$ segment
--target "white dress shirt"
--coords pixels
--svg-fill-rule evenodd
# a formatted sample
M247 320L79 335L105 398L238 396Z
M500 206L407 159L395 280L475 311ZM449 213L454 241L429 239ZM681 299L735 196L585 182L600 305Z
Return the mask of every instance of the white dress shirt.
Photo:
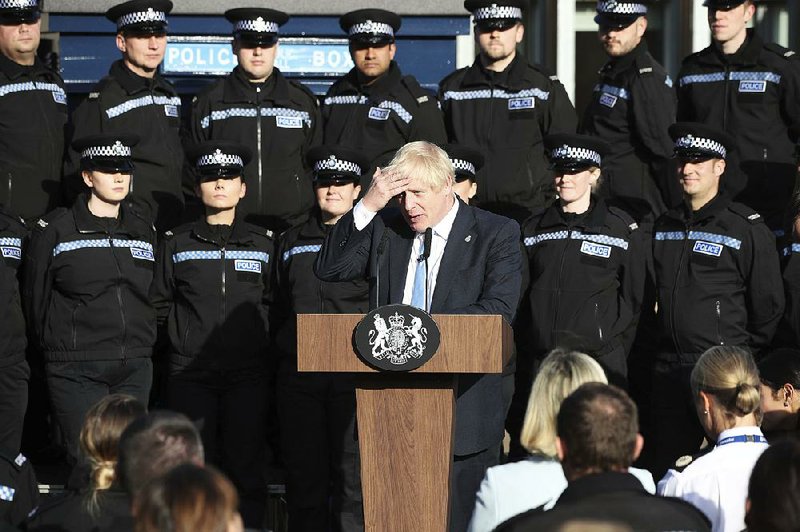
M744 529L745 506L750 475L757 460L768 447L767 443L747 442L734 442L716 447L707 454L698 458L681 472L670 469L658 484L658 495L679 497L691 503L704 512L712 523L712 532L739 532ZM743 435L764 436L758 427L740 427L726 430L719 435L718 442L725 438Z
M426 310L429 310L436 284L438 272L444 252L459 206L459 202L456 198L453 205L441 221L432 228L431 250L428 259L427 282L427 293ZM418 233L414 239L409 259L406 279L404 287L402 303L407 304L411 303L415 275L419 257L423 246L424 234ZM361 231L369 224L377 213L369 210L359 201L353 209L354 221L356 230Z

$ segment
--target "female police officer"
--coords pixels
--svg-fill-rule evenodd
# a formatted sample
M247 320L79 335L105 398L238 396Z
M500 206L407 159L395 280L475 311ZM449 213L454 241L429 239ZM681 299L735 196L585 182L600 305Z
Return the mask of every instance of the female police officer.
M592 194L592 188L600 177L601 158L607 147L597 138L580 135L559 134L546 137L545 144L555 176L558 199L548 207L532 215L523 225L523 241L528 257L529 280L523 303L524 314L518 320L523 339L519 350L533 357L534 364L555 347L578 349L593 355L605 369L611 382L624 384L626 377L626 359L640 307L645 275L645 258L636 224L628 214Z
M69 457L75 461L78 451L78 438L85 414L101 398L112 393L128 393L146 404L152 380L151 354L156 337L156 317L148 299L148 291L153 277L155 236L153 226L125 201L131 187L133 168L131 151L138 139L134 136L102 134L77 140L72 146L81 154L82 179L90 191L77 199L71 209L57 209L38 221L34 229L27 258L25 277L25 301L28 324L45 360L45 369L54 415L61 428Z
M272 232L242 221L237 205L247 190L241 173L250 158L250 150L234 141L206 141L189 150L188 157L194 163L198 182L196 192L205 208L205 216L166 233L161 248L151 296L161 323L165 322L169 341L169 375L167 387L168 406L202 423L201 433L207 459L220 467L230 476L240 493L242 515L248 527L261 527L267 487L262 475L267 397L268 312L271 301L270 283L274 249Z
M283 456L287 466L289 519L291 532L330 530L363 531L363 516L354 423L355 413L355 394L352 381L347 375L336 374L298 373L296 358L296 313L366 313L369 308L368 298L369 286L366 279L334 283L321 281L314 275L313 264L329 229L352 207L360 191L359 182L369 163L357 152L341 148L319 146L310 150L306 157L314 172L314 184L318 207L308 221L289 230L281 236L277 269L279 310L276 314L277 344L282 355L277 382ZM332 513L329 509L330 499L333 503Z

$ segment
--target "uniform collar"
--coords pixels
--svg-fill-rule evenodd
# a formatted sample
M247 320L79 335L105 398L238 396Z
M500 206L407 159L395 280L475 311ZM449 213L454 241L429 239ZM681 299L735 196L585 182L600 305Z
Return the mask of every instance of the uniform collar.
M122 87L128 94L132 94L143 91L149 91L158 88L170 93L174 92L171 86L156 72L153 78L147 78L137 75L126 66L123 60L117 60L112 65L110 69L110 74Z
M242 220L238 211L233 222L230 235L227 241L229 243L248 243L252 242L252 237L246 227L246 225ZM194 235L202 240L214 243L221 246L225 244L219 240L217 233L213 231L203 215L195 224L192 230Z
M632 474L625 472L605 472L586 475L569 482L567 487L562 493L556 502L556 506L563 504L576 503L590 497L611 493L626 491L643 493L645 490L640 481Z
M472 65L468 68L463 79L464 86L496 85L514 90L521 90L534 81L528 77L528 66L521 53L517 52L514 58L504 71L499 73L486 69L482 64L479 55L475 60Z
M747 36L745 41L740 48L735 53L728 55L723 54L714 43L711 44L696 56L699 63L703 63L714 66L728 66L732 65L741 66L750 66L757 65L760 53L764 45L763 41L759 35L755 33L753 29L747 29Z
M312 239L319 238L324 238L327 234L328 231L322 220L320 208L316 206L313 210L311 215L301 227L298 236L302 238Z
M598 228L604 225L606 214L605 201L601 198L592 195L589 210L581 215L573 216L569 216L568 213L564 213L558 200L554 201L547 209L544 213L539 224L541 228L567 226L583 228L587 229L592 228Z
M637 46L627 54L623 56L610 58L608 62L603 66L599 72L601 74L614 74L628 70L634 64L648 53L648 48L644 38L643 38Z
M289 102L289 83L279 70L275 67L269 78L263 84L264 89L261 93L260 98L256 90L256 84L251 83L240 66L237 66L234 70L231 75L226 78L223 87L223 100L226 102L243 102L254 103L259 100L270 100L276 102Z
M11 80L27 75L32 77L42 73L50 73L49 69L43 64L37 56L34 60L34 64L30 66L22 65L17 63L0 53L0 70Z
M73 205L73 210L76 229L81 233L108 233L108 227L101 223L99 218L92 214L88 207L88 201L90 197L90 192L77 197ZM124 223L129 214L126 205L126 201L121 201L119 215L114 231L114 233L125 233Z

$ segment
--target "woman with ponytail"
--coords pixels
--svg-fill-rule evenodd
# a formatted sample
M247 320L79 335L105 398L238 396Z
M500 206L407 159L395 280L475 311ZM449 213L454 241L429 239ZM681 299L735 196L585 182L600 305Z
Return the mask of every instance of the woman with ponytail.
M713 532L738 532L745 528L744 519L748 485L751 472L760 455L767 449L767 442L759 427L762 418L759 374L752 356L745 350L737 347L714 346L703 354L691 373L691 385L700 422L706 432L710 451L697 458L687 456L677 460L675 469L670 469L658 485L658 494L679 497L695 505L705 513L712 523Z

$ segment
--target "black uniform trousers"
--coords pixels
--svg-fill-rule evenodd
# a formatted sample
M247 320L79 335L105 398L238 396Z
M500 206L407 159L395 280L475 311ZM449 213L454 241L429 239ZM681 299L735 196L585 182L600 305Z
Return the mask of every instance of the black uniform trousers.
M79 455L79 436L87 411L105 396L116 393L131 395L147 406L152 380L152 364L150 358L133 358L124 360L45 362L46 379L50 394L53 414L62 432L68 459L73 466L77 462Z
M30 369L27 361L23 360L14 364L0 368L0 448L10 453L18 453L20 449L25 415L28 399L28 384L30 376Z
M265 435L268 389L267 370L260 368L223 369L215 370L201 367L172 368L168 381L167 402L170 408L184 414L199 425L207 462L214 464L228 475L239 492L240 500L240 511L246 527L259 529L263 526L267 493L264 466L266 440Z
M356 406L354 384L351 377L345 374L299 373L293 358L285 357L281 363L277 380L277 394L282 454L287 470L287 489L290 532L355 532L364 530L359 453L355 424Z

